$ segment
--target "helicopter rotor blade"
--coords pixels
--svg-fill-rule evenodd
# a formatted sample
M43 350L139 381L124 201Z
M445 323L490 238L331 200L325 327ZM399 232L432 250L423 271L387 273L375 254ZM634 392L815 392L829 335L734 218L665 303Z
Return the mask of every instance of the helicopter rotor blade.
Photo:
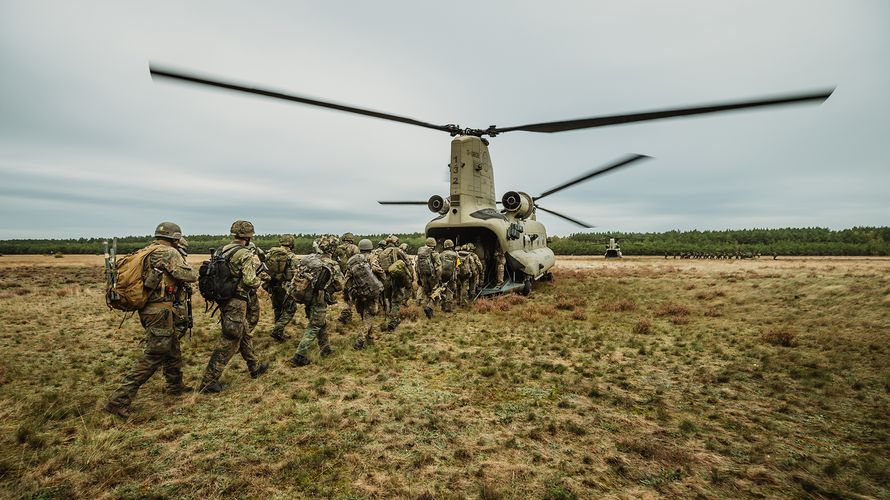
M149 67L152 78L158 77L170 79L193 84L209 86L228 90L295 102L303 104L347 112L392 121L443 131L451 133L455 126L437 125L402 116L319 100L297 95L284 93L262 88L245 86L217 79L213 79L163 67L151 63Z
M423 205L425 206L429 203L426 201L378 201L378 204L385 205Z
M836 88L832 87L828 89L792 94L768 98L762 98L689 107L640 112L628 114L614 115L524 125L511 127L494 127L490 129L495 135L500 133L514 131L523 131L549 133L566 131L669 118L712 113L760 107L815 102L821 103L829 97Z
M551 214L561 218L584 228L589 229L596 227L588 224L578 220L559 213L552 210L547 209L539 205L535 205L535 208Z
M629 165L640 160L651 159L649 155L633 154L616 161L606 166L586 173L578 177L546 191L533 199L538 200L545 197L580 183L592 179L592 178Z

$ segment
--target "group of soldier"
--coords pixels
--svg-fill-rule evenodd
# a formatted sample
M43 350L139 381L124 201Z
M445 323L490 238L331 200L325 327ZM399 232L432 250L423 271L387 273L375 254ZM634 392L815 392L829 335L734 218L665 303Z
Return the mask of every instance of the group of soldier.
M671 257L675 259L716 259L720 260L725 259L731 260L752 259L758 259L762 256L760 252L743 252L739 250L734 251L708 252L691 252L665 253L663 258L667 259ZM773 255L774 259L777 258L775 252Z
M466 306L478 295L484 282L485 268L472 243L456 247L450 238L442 242L443 251L437 252L438 241L429 237L412 261L398 237L391 235L374 246L370 240L362 239L356 244L352 234L322 236L314 242L315 252L301 258L294 251L295 237L286 233L279 238L279 245L264 253L253 244L254 225L240 219L231 225L231 242L215 250L213 254L223 259L232 279L232 297L216 304L220 313L221 333L211 354L198 389L202 393L218 393L224 389L219 380L231 358L238 352L244 360L251 378L259 378L270 366L259 360L253 344L254 330L259 322L260 308L257 290L261 287L269 293L274 313L274 325L269 335L278 342L284 342L290 337L284 332L302 303L308 323L290 363L297 368L310 364L309 352L317 343L321 357L332 355L327 326L327 308L335 303L334 294L342 291L343 303L337 320L351 323L354 309L360 318L361 326L353 346L358 351L374 343L374 318L381 314L385 317L380 329L390 332L399 326L401 309L414 297L428 318L432 318L436 309L451 313L456 305ZM165 393L179 396L194 390L183 382L180 339L191 326L190 310L184 306L199 275L186 261L188 242L177 223L163 222L157 226L143 268L144 286L148 294L146 304L137 311L146 336L144 352L109 398L103 410L126 419L132 401L141 386L160 368L166 380ZM504 277L503 256L495 255L495 276ZM306 293L301 295L298 290L303 283L309 283Z

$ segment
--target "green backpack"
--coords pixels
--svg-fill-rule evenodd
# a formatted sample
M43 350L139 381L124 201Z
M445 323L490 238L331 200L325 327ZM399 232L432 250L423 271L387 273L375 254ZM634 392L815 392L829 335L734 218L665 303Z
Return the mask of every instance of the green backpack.
M292 277L293 272L290 268L291 258L287 250L283 247L273 247L267 254L265 263L272 281L279 283L283 283L289 281Z

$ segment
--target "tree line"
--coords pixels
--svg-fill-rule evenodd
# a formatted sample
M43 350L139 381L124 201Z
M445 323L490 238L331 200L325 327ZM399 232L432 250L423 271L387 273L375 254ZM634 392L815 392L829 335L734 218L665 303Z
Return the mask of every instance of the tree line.
M618 240L624 255L670 255L694 252L710 253L733 252L807 256L890 256L890 227L856 227L839 230L813 227L809 228L752 229L713 231L675 231L642 233L626 232L588 232L550 238L550 246L557 255L602 255L610 237ZM109 238L80 238L76 239L24 239L0 240L0 254L97 254L102 252L103 244ZM205 253L230 241L228 235L188 235L191 253ZM131 252L146 245L153 238L148 235L118 237L118 253L122 254ZM310 253L316 234L297 234L295 248L298 253ZM412 251L424 243L425 237L420 233L398 234ZM256 245L267 249L278 244L278 235L259 235L254 238ZM356 235L356 242L362 238L369 238L376 244L385 234Z

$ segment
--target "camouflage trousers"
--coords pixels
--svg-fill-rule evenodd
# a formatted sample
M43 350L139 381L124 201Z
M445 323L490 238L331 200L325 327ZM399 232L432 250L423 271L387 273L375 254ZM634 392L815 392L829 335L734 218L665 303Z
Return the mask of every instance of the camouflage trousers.
M184 330L176 327L181 319L175 316L170 303L154 303L148 305L139 312L140 321L146 332L144 352L142 356L125 376L121 384L109 397L108 404L115 407L128 407L136 395L139 389L162 366L167 387L174 388L182 385L182 363L179 336Z
M378 315L378 296L367 298L356 297L352 299L358 314L361 319L362 326L357 340L364 344L367 344L373 341L372 335L373 329L372 317Z
M438 286L438 279L432 275L419 275L418 280L419 285L418 292L418 299L422 308L427 309L432 309L435 305L436 301L432 297L433 290Z
M384 290L383 294L385 298L386 307L385 311L387 328L394 329L400 322L400 311L405 294L408 293L408 289L402 286L402 284L391 279L387 278L384 284Z
M456 302L461 306L467 306L469 303L469 283L471 278L457 278L455 286Z
M245 362L250 373L254 373L259 363L253 344L253 331L259 319L259 303L255 294L251 294L249 300L243 300L239 298L233 298L220 307L222 329L221 334L211 355L202 380L202 387L218 382L225 368L235 353L240 353Z
M306 357L316 340L323 354L330 351L329 339L327 333L327 322L326 317L327 309L327 305L323 299L314 303L306 305L306 315L308 319L308 326L297 348L297 354Z
M269 287L269 292L273 310L275 322L271 332L272 336L282 336L288 323L292 320L296 310L296 302L288 299L287 293L282 284L276 284Z
M441 298L441 306L443 311L447 312L451 312L453 309L457 294L457 278L453 278L442 283L444 287Z

